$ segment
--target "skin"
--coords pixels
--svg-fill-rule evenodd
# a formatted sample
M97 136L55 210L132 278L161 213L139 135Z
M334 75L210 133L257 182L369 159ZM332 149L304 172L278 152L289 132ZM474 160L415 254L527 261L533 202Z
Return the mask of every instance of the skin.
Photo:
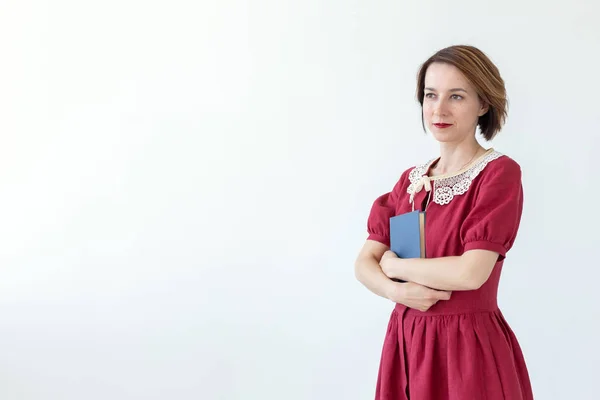
M462 256L421 259L400 259L385 245L376 241L366 240L355 261L355 276L370 291L382 297L421 311L426 311L440 300L450 300L452 291L463 290L476 290L487 281L498 258L498 253L485 250L472 250L465 252ZM423 105L423 115L426 126L440 146L440 159L431 170L431 175L439 175L455 173L487 151L478 144L475 136L478 118L488 112L488 106L480 99L472 85L456 67L448 64L434 63L427 70L425 80L425 95ZM453 125L443 129L436 127L434 123L447 123ZM402 283L393 281L389 278L398 278L408 282Z

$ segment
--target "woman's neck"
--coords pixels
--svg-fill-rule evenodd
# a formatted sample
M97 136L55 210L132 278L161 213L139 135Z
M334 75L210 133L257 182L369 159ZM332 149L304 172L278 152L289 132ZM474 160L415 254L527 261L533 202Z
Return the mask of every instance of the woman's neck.
M440 147L440 157L430 171L432 175L442 175L454 173L459 171L468 165L486 152L487 150L480 145L476 140L472 142L456 144L446 144L442 143Z

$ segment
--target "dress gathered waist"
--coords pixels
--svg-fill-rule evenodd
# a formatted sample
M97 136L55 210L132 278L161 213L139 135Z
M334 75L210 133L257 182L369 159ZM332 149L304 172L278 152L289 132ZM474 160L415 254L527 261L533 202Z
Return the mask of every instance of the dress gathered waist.
M429 310L424 312L416 309L413 309L401 304L397 304L394 308L394 312L400 313L405 316L418 317L424 317L447 316L484 313L492 313L500 311L498 306L488 307L477 307L461 308L453 307L449 308L441 307Z

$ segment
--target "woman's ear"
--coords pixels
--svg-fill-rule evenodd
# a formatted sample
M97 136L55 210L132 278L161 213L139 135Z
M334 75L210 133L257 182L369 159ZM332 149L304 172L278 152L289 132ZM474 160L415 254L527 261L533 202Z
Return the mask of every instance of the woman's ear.
M489 105L486 103L482 101L480 101L480 105L479 116L480 117L486 114L489 110Z

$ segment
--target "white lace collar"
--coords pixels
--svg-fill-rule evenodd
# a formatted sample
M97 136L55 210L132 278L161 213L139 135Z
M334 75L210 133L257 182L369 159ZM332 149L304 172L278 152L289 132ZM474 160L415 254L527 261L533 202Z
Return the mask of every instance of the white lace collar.
M410 195L409 202L413 202L415 194L424 188L428 191L433 190L433 202L440 205L444 205L450 203L455 196L464 194L469 188L472 182L487 165L486 164L504 155L490 148L487 152L460 171L453 174L449 174L431 177L426 175L431 165L437 158L431 160L412 169L409 175L410 184L406 190ZM431 182L433 182L433 188L431 188Z

